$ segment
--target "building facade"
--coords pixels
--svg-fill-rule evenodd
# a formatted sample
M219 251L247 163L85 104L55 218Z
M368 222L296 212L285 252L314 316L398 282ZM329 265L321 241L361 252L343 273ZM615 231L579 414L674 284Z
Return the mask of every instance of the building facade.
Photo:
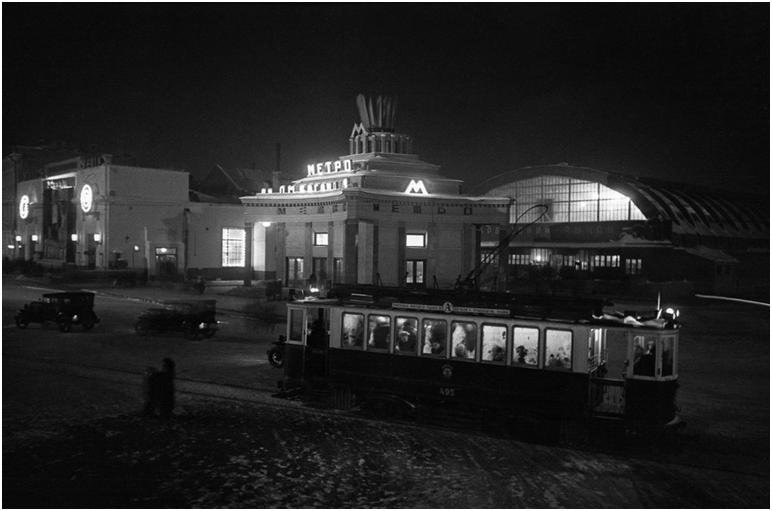
M443 177L438 166L421 160L412 150L413 138L394 130L395 104L388 98L366 98L361 95L356 99L361 121L354 125L349 140L349 153L334 160L306 165L306 177L241 198L247 210L248 232L239 235L252 240L256 252L251 255L256 273L277 277L292 287L308 281L316 283L380 284L389 286L450 287L474 268L479 260L480 229L506 221L509 205L507 198L466 196L461 193L461 181Z
M738 196L685 184L664 182L562 164L523 168L494 177L479 185L491 196L512 198L509 223L525 228L516 238L510 241L506 260L508 279L512 288L539 275L553 278L635 282L640 281L689 281L700 292L732 292L753 287L769 287L769 204L761 197ZM494 245L495 241L483 240L483 251ZM545 205L543 217L541 208L525 211L537 204Z

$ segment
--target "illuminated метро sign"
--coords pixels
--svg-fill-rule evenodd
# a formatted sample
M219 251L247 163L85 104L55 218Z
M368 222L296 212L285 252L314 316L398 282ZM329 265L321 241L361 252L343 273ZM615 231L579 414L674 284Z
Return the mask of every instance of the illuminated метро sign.
M323 173L342 172L340 171L348 172L352 171L352 162L349 158L345 160L340 160L321 162L307 165L307 172L308 176L318 175Z

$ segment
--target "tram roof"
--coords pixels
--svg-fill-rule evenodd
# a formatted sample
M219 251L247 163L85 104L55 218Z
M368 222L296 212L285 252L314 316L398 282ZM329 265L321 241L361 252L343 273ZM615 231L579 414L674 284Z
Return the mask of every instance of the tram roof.
M425 289L418 290L396 287L358 285L354 286L338 286L329 291L327 298L308 298L295 302L307 305L338 305L350 307L388 309L406 311L505 318L516 318L571 323L599 324L661 329L667 324L661 321L651 322L659 311L647 310L642 313L627 311L623 313L614 312L609 309L613 304L609 301L597 298L579 298L472 291ZM672 322L667 326L674 327Z

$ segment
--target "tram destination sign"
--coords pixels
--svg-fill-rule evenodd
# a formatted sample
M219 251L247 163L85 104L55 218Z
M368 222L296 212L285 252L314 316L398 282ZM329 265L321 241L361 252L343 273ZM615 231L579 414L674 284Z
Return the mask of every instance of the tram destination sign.
M470 314L490 316L509 317L511 312L505 309L501 309L474 307L454 306L451 302L445 302L440 305L405 303L392 303L393 308L421 311L438 312L450 314L452 313L459 314Z

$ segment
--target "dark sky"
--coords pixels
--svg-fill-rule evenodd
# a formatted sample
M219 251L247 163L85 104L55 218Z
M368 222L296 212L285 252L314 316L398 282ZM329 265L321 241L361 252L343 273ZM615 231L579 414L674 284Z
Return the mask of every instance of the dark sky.
M445 175L474 182L518 167L558 162L747 191L769 191L769 4L311 4L3 4L3 145L59 140L86 147L93 144L114 153L129 152L148 165L187 169L200 176L215 164L273 169L276 143L282 143L282 169L299 178L306 165L348 153L348 136L356 118L354 98L358 92L392 94L398 96L397 129L415 137L417 154L443 167Z

